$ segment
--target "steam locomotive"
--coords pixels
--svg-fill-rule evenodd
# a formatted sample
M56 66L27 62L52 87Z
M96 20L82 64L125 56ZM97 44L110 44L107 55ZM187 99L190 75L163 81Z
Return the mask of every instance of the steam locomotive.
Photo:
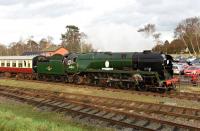
M128 89L133 88L137 90L146 91L152 89L162 91L169 90L174 88L173 79L172 60L172 56L158 53L153 53L149 51L145 51L140 53L134 52L121 52L117 53L107 52L100 52L81 54L76 54L72 53L66 56L57 55L47 58L40 56L34 59L35 63L33 70L37 75L37 79L53 79L51 80L60 79L66 82L80 84L92 84L96 85Z

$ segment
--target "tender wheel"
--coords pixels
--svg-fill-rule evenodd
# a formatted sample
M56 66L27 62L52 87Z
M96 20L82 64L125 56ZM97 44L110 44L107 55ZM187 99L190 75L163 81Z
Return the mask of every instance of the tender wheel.
M44 75L43 78L44 81L49 81L49 78L48 77L50 76Z
M57 81L56 80L55 76L51 76L50 80L51 78L51 81L55 82L53 81Z
M37 80L42 81L43 80L42 77L43 79L42 75L38 74L36 77Z

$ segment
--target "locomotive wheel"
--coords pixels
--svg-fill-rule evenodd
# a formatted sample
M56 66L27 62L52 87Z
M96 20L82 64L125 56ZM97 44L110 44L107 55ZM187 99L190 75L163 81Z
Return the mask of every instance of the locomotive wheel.
M92 81L89 77L86 77L85 80L84 84L89 85L93 82Z
M119 84L121 89L125 89L126 90L131 88L131 84L127 82L120 82Z
M67 77L63 77L64 81L64 83L69 83L69 81Z
M148 86L147 88L143 83L139 83L139 85L137 87L138 90L141 91L147 91L148 90Z
M166 91L166 89L164 88L159 88L156 90L160 93L165 93Z
M77 76L74 76L73 80L75 84L82 84L84 79L82 78L84 77L80 76L76 75Z
M106 80L99 80L99 85L102 86L106 86L107 83Z
M112 87L113 85L113 83L111 82L109 82L105 85L108 87Z
M65 81L66 81L64 76L61 76L60 79L61 82L65 83Z
M93 83L95 85L99 85L99 80L94 80Z
M131 89L132 88L132 84L127 82L123 82L123 85L124 89Z
M73 80L73 76L68 76L67 81L68 79L68 83L73 83L74 81Z

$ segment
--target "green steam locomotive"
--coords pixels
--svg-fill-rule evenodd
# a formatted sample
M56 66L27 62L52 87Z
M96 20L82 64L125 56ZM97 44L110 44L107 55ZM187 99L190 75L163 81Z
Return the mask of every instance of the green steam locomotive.
M65 56L59 55L58 54L50 57L38 56L33 59L33 68L38 80L57 80L72 83L80 84L95 85L105 87L111 87L127 89L134 89L142 91L153 90L159 91L163 91L170 90L175 88L173 80L172 57L168 55L158 53L154 53L150 51L146 51L142 52L98 52L81 54L71 53Z

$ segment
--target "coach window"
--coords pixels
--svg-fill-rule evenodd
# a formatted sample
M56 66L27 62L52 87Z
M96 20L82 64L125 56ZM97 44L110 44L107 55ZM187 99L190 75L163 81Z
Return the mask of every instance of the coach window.
M22 68L22 63L18 63L18 67L21 68Z
M28 61L28 68L32 67L29 65L31 65Z
M7 65L6 63L7 67L10 67L10 61L7 61Z
M30 59L29 64L30 64L30 68L32 68L32 61Z
M1 67L4 67L5 65L5 63L3 61L1 64Z
M25 60L24 62L24 67L28 66L27 65L27 62Z
M12 65L12 67L16 67L16 62L13 62Z

